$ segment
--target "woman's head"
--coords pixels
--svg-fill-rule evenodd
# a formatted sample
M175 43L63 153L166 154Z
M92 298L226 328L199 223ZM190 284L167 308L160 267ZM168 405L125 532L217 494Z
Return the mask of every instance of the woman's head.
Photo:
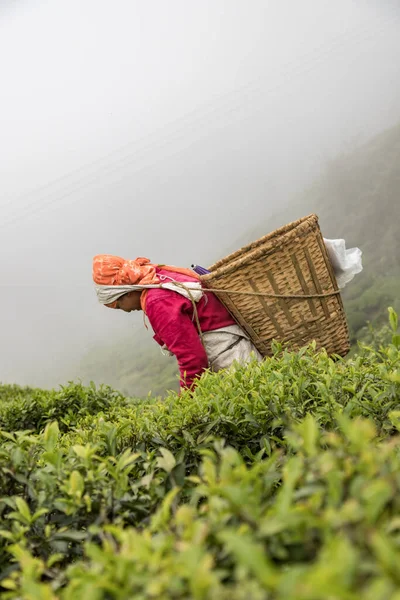
M140 257L134 260L127 260L118 256L108 255L96 255L93 260L93 279L96 285L96 291L100 302L104 305L110 308L117 308L129 312L143 308L143 300L144 298L143 289L137 289L150 284L156 283L156 267L146 258Z
M93 260L93 280L96 285L96 292L100 303L111 308L119 308L127 312L141 309L145 310L146 296L149 288L160 283L157 273L157 268L186 275L191 278L200 278L193 270L167 265L157 265L150 262L148 258L139 257L134 260L128 260L114 255L96 255Z
M141 303L141 297L142 291L132 291L123 295L115 301L115 308L128 312L142 310Z

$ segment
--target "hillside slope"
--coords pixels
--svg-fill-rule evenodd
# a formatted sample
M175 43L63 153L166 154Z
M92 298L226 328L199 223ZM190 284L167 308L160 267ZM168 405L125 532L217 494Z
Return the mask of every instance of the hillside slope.
M347 240L349 244L362 247L364 254L366 267L383 275L388 275L399 271L400 238L398 232L400 181L400 125L372 139L368 145L351 155L340 157L330 165L323 177L312 186L303 199L303 203L308 203L311 210L319 214L325 236L330 237L339 235Z
M324 175L308 192L304 200L309 199L310 209L320 215L321 226L325 237L345 237L348 247L356 245L363 250L364 272L343 292L344 300L353 340L362 336L366 320L379 324L385 317L385 308L389 305L394 305L397 310L400 305L400 237L398 233L400 189L400 125L372 139L370 143L351 156L344 156L332 163Z
M150 393L154 395L161 395L170 390L178 391L179 385L178 371L175 358L162 354L159 345L154 342L150 333L144 329L143 324L131 329L130 334L109 344L91 349L86 355L76 370L76 375L74 379L79 378L87 384L92 381L98 384L105 383L117 389L124 394L129 396L144 397Z
M287 223L311 213L318 214L322 232L325 238L344 238L348 247L358 246L362 249L364 270L344 291L343 296L353 343L364 334L367 320L375 324L384 321L388 304L400 308L400 238L398 231L400 208L400 124L374 137L368 144L351 153L342 155L328 164L319 178L300 196L280 213L272 216L265 223L261 223L236 242L236 248L255 239Z
M231 251L283 225L313 212L318 214L323 235L328 238L335 237L345 237L348 247L356 245L362 247L368 267L381 267L386 274L394 268L399 268L397 258L400 247L400 241L397 231L400 197L400 124L374 137L369 143L349 154L345 154L328 163L318 179L313 182L311 186L291 202L281 211L256 224L254 228L235 241Z

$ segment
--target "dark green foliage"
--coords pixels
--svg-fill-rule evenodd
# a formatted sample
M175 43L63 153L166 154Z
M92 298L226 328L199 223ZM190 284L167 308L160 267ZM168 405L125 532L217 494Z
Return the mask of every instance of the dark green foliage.
M30 395L36 391L41 392L43 390L36 390L30 387L22 387L18 385L0 385L0 402L4 402L8 400L12 400L13 401L17 400L21 400Z
M273 359L217 374L205 373L194 393L172 394L165 399L130 400L111 390L72 384L57 391L22 390L8 386L1 387L0 514L0 581L2 598L40 600L155 598L259 600L310 600L335 599L399 600L398 560L400 556L400 340L397 314L389 309L390 340L385 346L363 348L353 359L335 361L309 348L297 353L284 352L277 345Z
M95 413L109 408L113 405L118 406L127 402L125 398L119 393L106 386L100 386L97 390L95 384L85 387L81 384L72 384L62 387L58 390L45 391L37 389L23 388L16 386L0 386L0 428L9 432L31 429L39 431L48 422L54 420L59 421L60 429L63 431L74 426L82 416Z
M400 309L400 273L395 276L379 277L373 278L365 276L354 282L345 295L345 307L350 329L351 340L354 344L358 340L364 340L368 335L368 328L367 323L371 323L375 328L383 323L382 312L382 307L391 304L399 311Z

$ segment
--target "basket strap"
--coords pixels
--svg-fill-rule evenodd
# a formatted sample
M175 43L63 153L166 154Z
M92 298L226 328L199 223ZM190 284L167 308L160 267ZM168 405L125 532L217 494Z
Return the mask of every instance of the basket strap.
M329 297L341 294L340 290L334 290L329 292L313 294L281 294L262 292L217 288L213 288L203 287L202 289L207 292L218 293L234 294L254 296L262 296L271 298L292 299L307 299ZM184 283L175 281L174 284L177 287L181 287L186 290L193 304L195 304L195 301L190 291L190 288L186 287ZM154 288L164 288L163 283L151 285Z
M206 288L205 286L204 290L209 292L216 293L238 294L245 295L256 296L260 296L272 298L291 299L310 299L315 298L328 297L340 294L340 290L335 290L330 292L315 294L279 294L262 292L248 291L228 289L216 288Z

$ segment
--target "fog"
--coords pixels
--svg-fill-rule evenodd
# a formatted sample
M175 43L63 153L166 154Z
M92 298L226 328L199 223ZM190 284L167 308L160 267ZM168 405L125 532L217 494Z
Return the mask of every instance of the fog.
M303 191L329 160L400 120L400 13L397 2L381 0L274 0L178 0L143 2L135 0L25 0L1 0L0 9L0 252L0 381L46 385L94 344L114 339L143 318L109 310L97 304L91 277L92 256L106 252L130 258L147 255L152 261L188 266L194 262L205 265L221 257L258 222L267 221Z

